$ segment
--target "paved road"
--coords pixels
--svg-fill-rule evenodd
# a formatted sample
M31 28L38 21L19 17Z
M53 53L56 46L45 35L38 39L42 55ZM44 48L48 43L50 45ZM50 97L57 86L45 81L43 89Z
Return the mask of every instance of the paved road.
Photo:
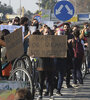
M87 74L84 80L84 83L81 87L79 84L78 88L65 88L65 81L63 85L64 88L62 88L61 94L62 92L63 96L56 96L56 90L54 90L54 100L90 100L90 74ZM44 97L44 95L42 100L49 100L49 97ZM37 94L35 98L35 100L37 100L38 92L35 94ZM72 85L72 81L71 79L71 83Z

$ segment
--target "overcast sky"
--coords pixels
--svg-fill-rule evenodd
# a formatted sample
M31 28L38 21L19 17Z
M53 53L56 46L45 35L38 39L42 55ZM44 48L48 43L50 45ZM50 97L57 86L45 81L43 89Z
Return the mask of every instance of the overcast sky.
M39 0L21 0L21 6L25 6L23 7L27 10L31 10L29 11L34 12L40 8L34 3L39 2ZM0 0L2 3L2 4L6 3L8 5L9 5L11 1L11 5L13 8L14 12L16 12L19 7L20 9L20 0Z

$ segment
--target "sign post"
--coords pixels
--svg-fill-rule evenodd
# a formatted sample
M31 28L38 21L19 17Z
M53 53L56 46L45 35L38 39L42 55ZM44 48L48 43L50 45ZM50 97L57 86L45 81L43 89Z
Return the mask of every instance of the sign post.
M56 17L57 18L62 21L66 21L72 18L74 14L74 6L72 5L73 4L66 0L63 1L60 1L55 5L54 10L54 14Z

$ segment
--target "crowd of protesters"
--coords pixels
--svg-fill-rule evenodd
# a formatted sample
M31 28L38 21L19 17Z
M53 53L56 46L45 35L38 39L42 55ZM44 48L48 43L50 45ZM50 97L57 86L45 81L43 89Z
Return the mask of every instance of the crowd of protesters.
M24 35L24 53L27 54L27 49L29 45L29 38L27 38L31 35L58 35L58 36L65 35L67 36L67 43L68 47L67 52L67 58L61 58L49 57L43 58L45 57L40 57L36 60L38 60L38 67L37 67L39 78L40 87L39 92L38 100L42 99L43 92L44 86L44 82L46 79L46 91L44 95L46 96L50 96L50 98L53 98L53 93L55 86L57 89L57 90L56 94L62 96L63 94L61 91L64 79L65 78L66 83L66 87L69 88L77 87L78 81L81 85L83 84L83 80L81 70L81 66L83 61L84 53L84 45L88 46L87 39L90 35L90 27L88 23L84 23L84 28L82 29L77 25L75 25L72 27L71 28L69 23L65 23L63 24L63 28L59 28L55 25L54 25L52 30L48 25L44 24L43 25L39 24L37 20L35 19L34 18L31 24L32 25L30 25L29 21L27 17L22 17L21 19L18 17L14 17L16 18L12 21L13 22L9 21L8 25L20 25L25 27L25 31L23 35ZM4 33L0 40L0 49L1 47L1 46L5 46L5 44L3 36L7 35L7 30L3 30L2 33L4 32ZM28 26L33 26L36 27L34 32L31 34L31 32ZM2 77L2 73L1 72L2 68L1 67L1 62L0 64L0 77ZM73 79L73 84L70 84L71 74ZM57 84L55 80L55 76L57 77ZM6 31L6 35L5 33Z
M42 35L67 35L68 50L67 51L67 58L56 58L52 57L44 58L38 58L38 64L39 62L37 70L39 71L39 80L40 84L39 95L38 100L42 99L42 97L44 86L44 82L46 79L46 91L44 95L47 96L51 96L49 97L53 98L53 91L55 86L53 85L56 85L55 83L54 78L55 75L57 75L58 81L57 80L57 86L56 86L57 90L56 94L60 96L64 95L61 93L62 83L63 85L64 76L66 76L66 87L69 88L77 87L78 86L77 84L77 80L81 85L83 84L83 80L81 70L81 66L83 61L84 55L84 45L88 46L87 45L87 37L89 37L90 32L90 28L88 23L84 23L84 27L81 31L80 28L78 25L76 25L71 28L69 24L68 23L64 23L63 26L63 28L59 28L55 25L52 30L46 25L45 24L41 26L41 29L40 27L39 31L41 34ZM70 82L70 78L71 80L70 76L72 73L73 83L71 86ZM37 33L36 33L37 35L39 34ZM79 49L78 47L79 45Z

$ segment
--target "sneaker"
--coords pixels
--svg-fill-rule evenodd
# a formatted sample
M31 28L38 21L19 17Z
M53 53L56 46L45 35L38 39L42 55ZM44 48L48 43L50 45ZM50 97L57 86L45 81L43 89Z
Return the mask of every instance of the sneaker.
M49 94L49 92L45 92L44 96L48 96Z
M49 100L54 100L54 97L52 96L51 95Z
M73 86L71 85L67 85L67 88L73 88Z
M56 94L58 96L64 96L60 93L62 92L57 91Z
M37 98L37 100L42 100L42 96L39 95Z
M78 85L76 84L71 85L74 87L78 87Z

